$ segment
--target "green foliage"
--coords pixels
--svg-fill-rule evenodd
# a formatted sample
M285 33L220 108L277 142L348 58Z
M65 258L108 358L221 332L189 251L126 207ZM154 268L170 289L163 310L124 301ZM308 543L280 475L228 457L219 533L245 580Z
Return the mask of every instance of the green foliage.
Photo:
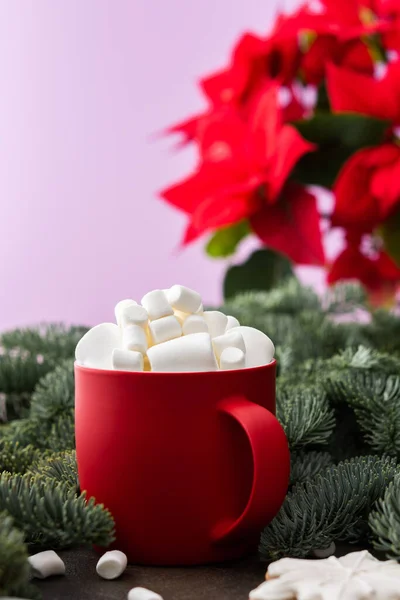
M385 248L389 254L399 267L400 263L400 211L398 211L393 215L391 215L390 219L387 219L381 228L381 232L384 242Z
M334 114L327 112L317 112L314 117L307 120L297 121L293 123L304 138L318 145L316 151L301 158L294 170L293 178L305 184L321 185L328 188L332 186L341 168L349 157L361 148L376 144L383 140L383 137L388 125L387 121L353 113Z
M269 290L289 277L293 274L291 263L287 258L280 254L268 249L256 250L242 265L235 265L229 268L226 273L223 286L224 294L225 299L231 298L241 292L249 290Z
M319 145L325 144L350 148L354 151L359 148L377 144L382 140L389 123L387 121L355 113L317 113L312 118L294 122L293 124L303 137L308 140Z
M25 446L21 446L18 442L14 442L6 440L0 440L0 471L10 471L8 472L24 474L33 463L41 457L41 450L30 445Z
M24 537L22 532L15 528L11 517L5 513L0 513L0 596L16 596L23 585L26 586L29 580L30 572L27 549L24 543Z
M291 453L291 465L290 484L292 485L305 482L306 481L312 479L319 473L328 467L333 465L333 460L331 455L329 452L317 451L306 451L303 450Z
M330 406L326 395L323 389L317 386L297 387L279 386L277 391L276 414L285 431L291 450L307 446L326 445L333 432L335 422L333 410Z
M40 459L33 464L28 472L29 475L35 476L39 476L43 479L50 479L67 485L69 489L77 491L79 490L79 485L76 458L76 454L74 450L72 451L66 451L52 454L46 457Z
M15 525L24 533L26 542L31 545L62 548L79 544L94 544L102 546L108 546L114 539L114 523L111 514L100 504L95 504L94 499L87 500L84 493L78 496L68 483L64 483L46 476L17 475L3 472L0 477L0 510L5 510L13 517Z
M67 357L72 359L77 342L87 329L82 327L66 327L62 325L44 325L37 328L19 329L5 333L0 336L0 348L2 352L0 356L0 393L5 394L8 420L27 416L31 395L36 385L42 377Z
M22 445L32 445L38 448L49 449L55 452L73 449L75 445L74 436L74 386L73 359L65 359L55 369L44 376L38 383L32 396L30 410L28 418L14 421L2 428L0 438Z
M365 540L368 530L366 521L373 504L384 495L386 488L394 478L397 468L396 463L389 458L365 457L344 462L321 472L313 479L296 486L289 492L277 517L262 531L259 550L262 557L267 560L275 560L283 556L304 557L313 549L327 547L334 539L352 542Z
M206 251L208 255L214 258L225 258L235 253L238 245L250 232L249 224L247 220L244 220L227 227L217 230L209 240L206 247Z
M384 552L390 558L399 559L400 555L400 476L397 475L387 489L383 498L378 501L376 506L376 510L371 513L369 520L370 527L375 537L373 542L376 549Z

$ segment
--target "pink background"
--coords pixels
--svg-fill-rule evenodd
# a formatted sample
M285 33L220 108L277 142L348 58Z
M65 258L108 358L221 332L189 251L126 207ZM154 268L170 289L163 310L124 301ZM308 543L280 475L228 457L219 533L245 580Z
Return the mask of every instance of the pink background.
M0 328L53 320L90 324L111 319L115 302L127 296L139 299L147 290L179 282L198 289L208 303L220 301L221 279L227 263L205 258L201 243L178 255L175 251L184 223L182 216L156 198L156 191L187 172L195 157L191 151L173 155L170 141L150 140L151 134L199 109L203 103L195 85L196 77L222 65L236 36L247 28L262 32L269 27L278 2L213 0L2 0L0 7L0 70L2 85L0 97L0 190L1 206L0 233L1 265ZM248 253L249 243L240 254Z

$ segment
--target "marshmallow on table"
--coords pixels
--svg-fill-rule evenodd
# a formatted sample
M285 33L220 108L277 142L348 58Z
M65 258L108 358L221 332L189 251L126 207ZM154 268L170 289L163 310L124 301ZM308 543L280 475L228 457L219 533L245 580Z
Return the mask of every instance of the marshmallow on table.
M246 366L246 356L244 352L240 348L232 347L226 347L222 352L220 358L220 370L229 370L244 369Z
M239 327L240 325L239 321L233 316L227 316L227 320L226 331L227 331L235 327Z
M145 329L138 325L129 325L123 329L123 334L122 338L123 342L123 348L127 350L136 351L145 354L148 348L147 337Z
M136 587L129 591L127 600L163 600L162 596L152 591L142 587Z
M212 338L222 335L225 331L227 323L227 316L219 311L205 311L203 314L204 319L205 319L208 326L209 332Z
M148 315L146 309L142 306L136 304L132 304L121 309L120 314L120 319L122 327L125 327L129 325L134 324L139 325L143 327L147 324L148 320Z
M182 329L181 325L178 320L174 315L170 315L150 322L149 327L150 333L154 344L158 344L172 339L180 337L182 334Z
M152 347L148 350L147 355L149 359L152 371L165 372L183 372L216 371L218 367L213 350L210 335L206 333L197 333L173 339Z
M273 359L275 350L274 345L268 336L259 330L248 326L241 326L228 331L233 332L238 332L242 334L246 349L246 368L261 366L270 363Z
M93 368L110 370L113 368L112 359L112 353L115 348L121 347L122 342L120 329L116 324L110 323L102 323L92 328L81 338L76 347L75 354L76 360L79 365Z
M116 320L118 325L121 325L121 314L123 310L129 306L136 305L138 304L132 299L126 299L117 303L114 310L115 310L115 314Z
M246 351L246 349L243 337L241 333L237 331L229 331L218 337L213 338L212 342L217 360L219 360L221 355L225 348L232 347L239 348L244 354Z
M144 295L141 302L143 306L146 310L148 314L150 320L153 320L161 318L165 316L173 315L174 311L168 302L166 295L163 290L154 290Z
M208 326L204 317L199 314L194 314L187 316L183 323L182 329L183 331L183 335L186 335L203 332L208 333Z
M166 292L166 296L169 303L174 309L186 313L195 313L201 308L201 295L191 289L181 285L174 285Z
M114 370L129 371L144 371L144 363L143 354L140 352L121 349L115 348L112 353L112 361Z
M33 577L43 579L55 575L61 575L65 574L65 565L61 558L52 550L36 553L28 558L32 571Z
M102 555L98 562L96 566L96 571L99 576L105 579L109 580L118 578L125 570L127 566L127 556L123 552L116 550L112 550L114 551L109 551Z

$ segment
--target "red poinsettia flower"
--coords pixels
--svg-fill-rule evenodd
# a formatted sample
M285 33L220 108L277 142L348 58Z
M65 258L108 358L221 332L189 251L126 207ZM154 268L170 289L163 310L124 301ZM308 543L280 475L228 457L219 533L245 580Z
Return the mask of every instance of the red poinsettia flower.
M285 221L274 206L281 194L289 174L301 156L313 149L313 145L303 139L294 127L282 123L282 116L278 104L278 85L272 84L261 90L252 103L246 123L230 105L222 107L202 122L198 137L201 155L200 163L195 173L184 181L165 190L161 194L166 201L189 215L190 219L183 243L188 243L207 231L225 226L246 218L251 218L251 222L257 234L257 215L265 223L267 206L274 207L271 213L271 222ZM289 237L298 226L301 231L300 221L307 215L291 209L296 203L293 192L288 191L290 209L286 221L292 229L286 227L286 232ZM312 232L311 243L315 246L312 250L314 264L324 262L319 227L316 232ZM294 255L290 248L293 240L287 239L286 249L278 248L289 256ZM259 231L264 238L266 229L262 227ZM309 211L310 200L307 196L307 214Z
M327 85L332 111L349 111L389 120L395 123L400 123L400 60L388 64L386 72L382 79L378 79L344 69L331 64L327 69Z
M328 273L327 280L330 285L342 280L356 280L362 283L368 292L370 301L373 305L377 306L387 303L393 302L398 287L400 282L400 270L388 255L383 250L379 252L377 256L371 257L364 255L360 248L361 239L357 242L351 239L347 240L347 244L343 251L338 255L332 264Z
M218 109L227 104L231 104L246 117L250 102L269 81L275 80L282 85L291 85L298 68L301 54L296 30L285 31L282 26L286 18L281 16L277 20L274 30L269 37L261 37L251 33L245 33L238 41L233 51L230 63L227 67L200 80L200 85L212 108ZM173 126L167 132L182 133L186 141L194 139L201 124L204 115L199 115ZM296 107L296 118L300 118L305 113L299 111L298 101L294 98L293 103L288 106L286 120L292 119Z
M355 153L345 164L340 172L334 187L335 199L335 205L332 217L332 225L350 228L360 231L370 231L393 214L400 205L400 148L397 144L386 143L374 148L366 148Z
M339 40L336 35L324 35L316 38L308 50L303 56L301 64L301 72L305 81L310 84L318 85L324 79L327 64L331 62L337 65L343 66L353 71L358 71L372 76L374 72L374 63L369 50L365 43L360 39L349 40L345 41Z

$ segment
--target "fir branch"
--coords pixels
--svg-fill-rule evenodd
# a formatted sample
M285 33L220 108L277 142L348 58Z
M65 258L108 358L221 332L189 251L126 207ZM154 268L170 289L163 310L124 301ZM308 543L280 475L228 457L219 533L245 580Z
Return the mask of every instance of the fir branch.
M0 596L12 596L17 595L22 586L26 586L29 580L30 572L27 549L24 542L24 536L22 532L15 528L11 517L5 513L0 513Z
M250 320L255 313L269 314L267 313L295 315L302 311L320 311L321 307L320 300L314 291L308 287L302 286L296 278L290 278L281 285L267 292L248 292L239 294L229 301L225 303L223 310L228 314L240 314L243 320Z
M86 327L77 326L67 327L62 324L43 324L38 327L18 329L3 333L0 337L0 345L8 352L13 350L22 351L32 356L37 357L41 356L50 360L55 364L64 359L73 357L77 343L87 330Z
M306 481L315 477L319 473L328 467L333 465L333 460L331 455L329 452L309 451L310 452L302 451L291 453L291 463L290 484L293 485Z
M333 540L340 540L354 542L360 541L366 533L366 519L374 502L383 495L387 487L395 476L397 467L395 461L389 458L366 457L341 463L335 467L330 467L316 476L316 478L294 487L293 491L288 493L283 505L276 518L262 531L259 549L262 559L275 560L283 556L296 557L304 557L314 548L326 548Z
M318 386L300 387L295 388L291 387L278 386L276 406L276 414L285 431L291 449L313 445L324 445L328 443L329 439L332 434L335 424L333 411L330 407L324 390Z
M74 407L74 362L72 358L64 361L53 370L40 380L32 396L30 416L34 419L53 420L60 415Z
M4 354L0 356L0 392L7 394L13 394L17 395L30 393L34 391L35 386L41 377L54 367L45 362L38 362L36 356L27 355L25 356L12 356Z
M52 423L49 435L46 441L46 446L54 452L59 452L65 450L71 450L75 448L75 432L74 413L74 409L70 409L69 411L61 415Z
M25 446L21 446L20 444L5 440L0 440L0 472L5 471L22 474L26 472L31 465L41 456L41 451L31 445Z
M398 313L397 315L384 309L380 309L373 312L371 322L364 327L363 333L368 344L382 352L393 354L400 356L400 319Z
M52 423L27 418L25 419L15 420L0 429L0 438L11 442L20 444L22 446L32 445L38 448L46 448L47 441L51 428Z
M76 493L79 489L78 473L77 470L76 455L75 451L66 451L53 454L47 457L42 458L32 465L27 474L33 476L33 477L40 476L41 479L48 478L61 483L66 484L69 489L73 489Z
M63 548L79 544L95 544L101 546L108 546L114 539L114 521L109 511L100 504L95 504L94 498L86 499L85 492L78 496L70 488L67 484L58 482L47 477L23 475L13 475L5 472L0 475L0 510L5 510L12 516L17 527L23 531L25 535L26 542L32 545L47 546Z
M344 282L328 288L323 297L322 301L322 305L325 311L332 314L342 315L349 312L352 312L359 308L365 308L367 304L367 297L364 287L357 283Z
M400 559L400 477L398 474L394 480L388 487L383 498L378 501L375 509L371 514L369 520L369 524L374 536L373 540L373 544L376 549L384 552L388 558Z
M365 441L376 453L400 456L400 376L392 376L381 372L352 370L342 382L342 390L348 404L353 407L359 427L364 434Z

